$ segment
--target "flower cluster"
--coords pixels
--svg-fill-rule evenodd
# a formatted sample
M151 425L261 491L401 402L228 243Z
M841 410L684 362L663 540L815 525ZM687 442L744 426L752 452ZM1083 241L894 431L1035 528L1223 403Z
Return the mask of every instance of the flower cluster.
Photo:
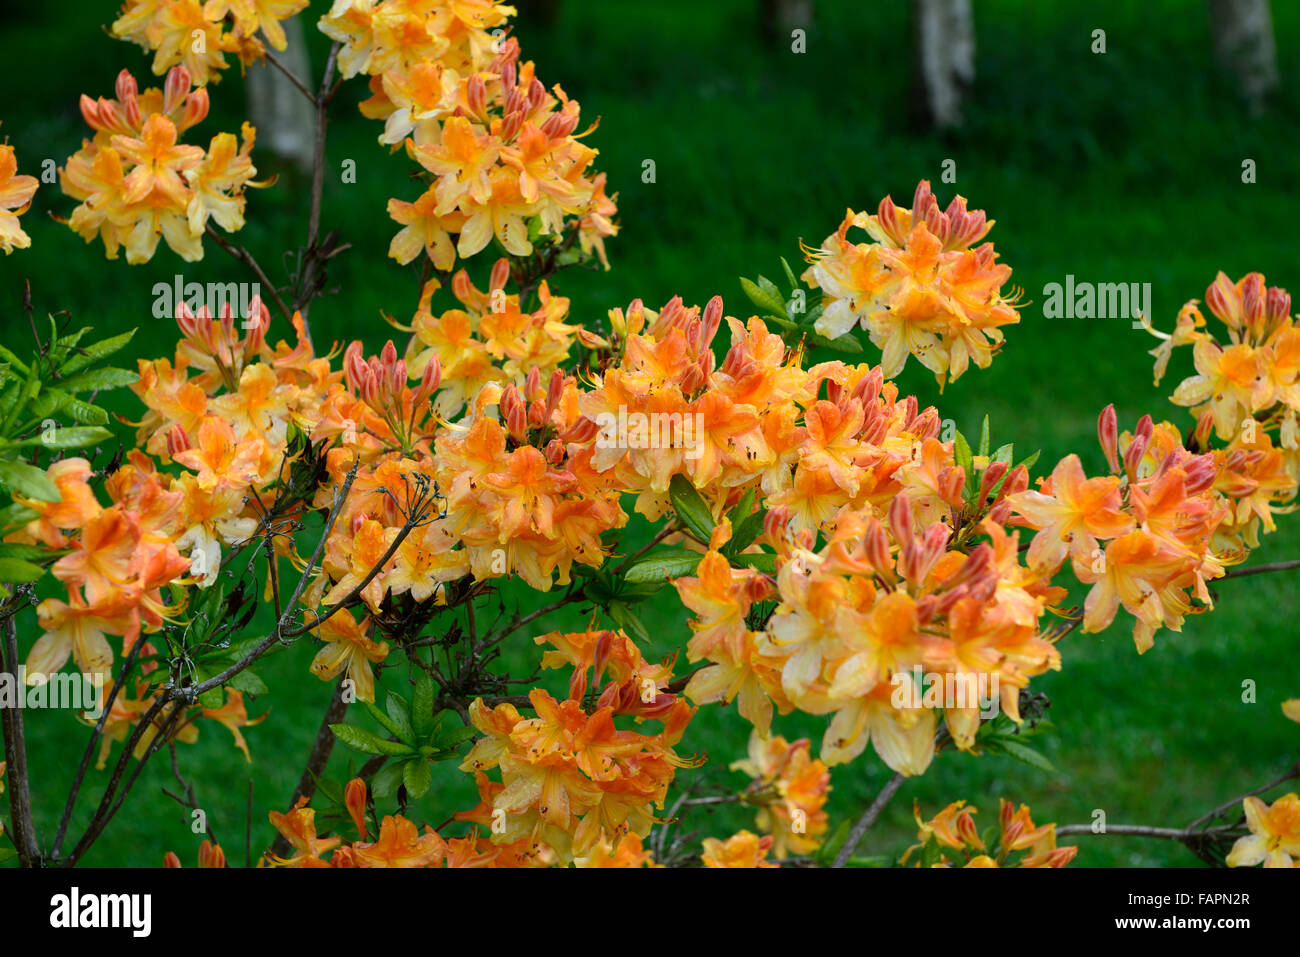
M202 238L210 219L229 233L244 227L245 188L264 185L251 179L257 171L249 159L256 131L246 122L242 127L242 147L232 133L214 135L207 149L178 142L181 135L206 117L210 102L205 88L191 89L191 71L178 65L169 71L163 88L137 92L136 81L126 69L118 75L115 99L80 97L82 117L95 132L59 171L62 191L79 202L66 224L89 243L99 237L110 260L125 246L128 264L146 263L154 256L160 236L186 262L203 259Z
M234 54L245 67L267 55L264 41L279 51L286 50L287 40L281 21L289 19L307 6L308 0L147 0L125 0L121 14L111 27L111 35L137 44L146 51L154 53L153 72L160 76L174 66L184 66L200 86L218 82L227 64L224 54Z
M1096 633L1110 624L1121 606L1136 619L1133 636L1139 652L1149 650L1159 627L1180 632L1185 616L1213 606L1206 582L1223 576L1225 565L1243 559L1246 551L1229 520L1243 506L1267 517L1269 501L1280 492L1275 484L1262 490L1239 474L1260 467L1262 458L1230 450L1195 454L1186 449L1175 426L1142 417L1133 433L1119 435L1114 407L1108 405L1099 418L1099 436L1111 473L1105 476L1087 479L1077 455L1066 456L1036 490L1026 490L1009 498L1019 523L1037 530L1027 556L1031 566L1051 576L1068 560L1077 579L1091 586L1084 608L1083 631Z
M537 287L538 307L529 313L522 309L519 293L508 294L504 291L509 277L509 260L502 258L493 265L486 293L476 288L463 268L453 277L450 288L463 308L450 308L435 316L430 309L432 296L439 286L433 279L426 286L411 326L413 333L405 355L411 376L421 376L428 362L439 361L443 387L436 397L435 409L441 416L453 417L489 383L523 387L529 374L535 370L540 380L546 381L568 360L577 326L567 323L569 299L552 295L545 280Z
M30 247L30 238L24 231L19 222L19 216L26 212L39 185L35 177L27 175L16 175L17 163L14 148L7 144L0 144L0 248L8 255L15 249L24 249Z
M620 633L551 634L537 640L556 646L547 663L569 662L575 666L568 699L558 701L539 688L528 696L537 717L525 719L510 702L489 709L480 698L470 706L470 719L482 735L460 767L477 775L481 805L456 817L488 827L496 842L510 846L525 841L535 850L547 849L561 862L590 854L597 846L616 847L627 833L645 837L655 820L651 808L660 808L677 769L698 763L673 751L696 710L685 701L664 690L671 670L666 666L648 666L634 644ZM659 719L663 729L654 735L619 728L614 718ZM502 782L491 782L483 772L498 767Z
M967 211L965 198L957 195L942 212L926 180L918 184L911 210L896 207L889 196L882 200L875 216L848 210L839 228L816 250L808 250L809 267L802 277L809 285L822 291L824 310L813 325L819 334L837 339L859 325L868 331L872 342L883 351L882 365L886 378L894 378L903 367L909 353L934 373L940 385L958 378L972 362L985 369L1004 339L1000 327L1019 322L1015 299L1004 297L1002 290L1011 273L1010 267L997 263L992 243L975 246L995 224L981 211ZM872 242L853 244L846 235L854 227L866 230Z
M556 852L527 838L512 842L495 843L476 829L462 837L445 838L427 825L422 834L416 824L401 814L383 816L376 839L370 840L366 786L361 779L353 779L344 790L344 805L358 838L349 842L340 836L320 837L315 812L305 797L288 813L270 812L271 823L294 852L288 857L267 856L266 864L276 867L303 868L476 868L552 866L560 862ZM573 857L572 865L581 868L624 868L657 867L638 834L628 832L612 841L598 839L586 854ZM224 857L218 848L208 850L205 864L204 849L200 849L200 866L224 866ZM180 866L174 855L168 854L168 866ZM458 818L477 817L476 811Z
M792 532L783 508L768 513L766 539L777 550L776 607L757 631L749 626L754 604L773 592L747 571L730 569L717 550L726 534L717 535L697 577L676 580L683 603L696 614L688 657L714 662L694 676L685 693L698 703L741 697L742 712L766 735L773 708L834 715L822 742L821 757L829 766L853 760L872 740L879 755L893 769L909 776L924 772L932 760L940 712L957 747L973 749L983 713L996 706L1019 722L1019 693L1033 676L1061 667L1055 645L1039 634L1039 619L1062 595L1045 576L1019 564L1017 537L1006 533L996 519L1008 517L1006 499L1000 497L975 528L987 540L955 542L951 525L926 521L905 492L894 498L884 522L867 511L843 510L821 549L810 532ZM916 676L938 676L922 696Z
M388 214L403 227L390 244L389 255L405 265L424 252L438 270L450 271L457 258L470 258L495 238L512 256L529 257L537 237L559 237L571 229L583 252L594 252L606 266L604 239L616 233L614 200L605 195L605 174L587 175L597 151L578 142L579 107L558 85L549 93L530 62L519 64L519 43L504 38L504 24L515 9L491 0L337 0L319 29L343 45L339 61L343 75L369 74L373 96L360 106L365 116L386 121L380 143L405 146L409 156L428 174L429 188L413 202L391 199Z
M929 821L922 821L918 805L914 807L919 842L904 853L901 863L906 864L912 854L919 851L917 867L929 858L929 867L995 868L1009 866L1024 868L1063 868L1074 858L1078 850L1076 846L1056 847L1056 824L1034 825L1027 805L1016 808L1011 802L1000 799L999 831L981 838L973 818L978 809L966 806L965 800L952 803ZM1014 865L1009 862L1010 854L1024 852Z
M809 739L801 739L792 743L777 734L765 739L754 732L749 741L748 759L734 762L731 769L743 771L755 779L748 792L760 806L756 822L759 829L773 838L772 851L777 858L811 853L820 846L828 821L824 808L830 788L830 772L822 761L811 758ZM766 801L759 795L771 794Z

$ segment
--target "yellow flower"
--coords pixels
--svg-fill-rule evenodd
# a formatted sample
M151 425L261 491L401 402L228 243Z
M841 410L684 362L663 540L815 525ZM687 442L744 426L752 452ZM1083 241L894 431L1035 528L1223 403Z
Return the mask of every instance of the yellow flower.
M1253 866L1262 862L1269 868L1296 866L1295 858L1300 857L1300 796L1293 792L1280 797L1270 807L1257 797L1246 797L1243 802L1243 809L1251 834L1237 840L1225 861L1229 867Z

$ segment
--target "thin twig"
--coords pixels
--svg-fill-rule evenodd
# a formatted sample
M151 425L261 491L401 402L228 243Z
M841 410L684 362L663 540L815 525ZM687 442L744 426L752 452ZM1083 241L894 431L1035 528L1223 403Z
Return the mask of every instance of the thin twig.
M222 248L235 258L249 267L258 278L260 282L269 292L283 316L288 320L292 321L292 313L282 298L274 285L249 251L243 247L230 243L221 236L209 223L206 227L206 233Z
M12 838L22 867L41 866L41 855L35 832L21 702L15 702L14 706L0 709L0 727L3 731L5 760L7 768ZM10 608L0 628L3 632L3 654L0 658L0 668L18 688L18 660L16 618L16 609Z
M903 775L896 772L887 782L872 803L851 829L843 845L833 861L832 868L845 868L867 832L902 785L905 779Z
M1230 578L1243 577L1271 572L1300 568L1300 560L1291 560L1246 567L1235 567L1226 570L1222 578Z

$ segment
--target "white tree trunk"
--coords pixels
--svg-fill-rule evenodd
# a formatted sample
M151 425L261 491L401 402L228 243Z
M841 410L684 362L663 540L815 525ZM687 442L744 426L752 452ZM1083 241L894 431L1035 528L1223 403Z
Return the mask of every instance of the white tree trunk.
M1215 55L1221 65L1233 74L1242 95L1252 108L1258 108L1268 94L1276 88L1279 81L1274 33L1269 0L1209 0L1210 25Z
M964 93L975 80L975 41L971 0L912 0L914 72L913 111L923 125L944 128L959 126L962 122L961 107Z
M257 129L257 147L306 172L312 170L316 116L311 104L300 90L280 71L265 61L249 66L247 73L247 90L250 121ZM287 49L282 52L268 48L269 52L311 90L314 86L301 16L296 16L283 23L288 43Z

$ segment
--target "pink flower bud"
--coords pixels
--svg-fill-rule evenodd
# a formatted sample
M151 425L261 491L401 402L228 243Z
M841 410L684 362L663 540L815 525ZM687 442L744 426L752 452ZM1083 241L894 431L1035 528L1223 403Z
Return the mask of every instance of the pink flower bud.
M1118 436L1117 416L1113 403L1103 409L1098 420L1098 431L1099 441L1106 458L1112 474L1117 474L1119 470L1118 454L1117 450Z

